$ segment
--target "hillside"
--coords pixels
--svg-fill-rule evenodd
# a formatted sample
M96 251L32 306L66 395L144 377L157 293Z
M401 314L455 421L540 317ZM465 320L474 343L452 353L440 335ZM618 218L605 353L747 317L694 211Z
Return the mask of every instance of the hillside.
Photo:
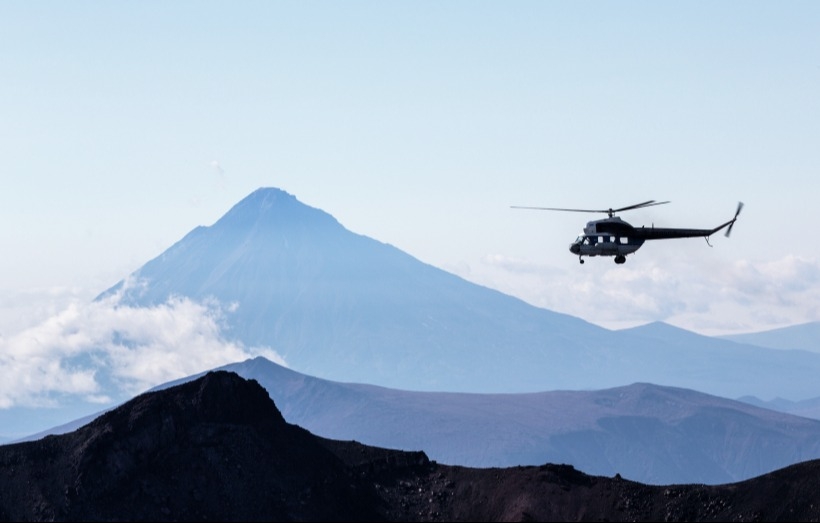
M820 458L820 422L694 391L642 383L593 391L552 391L510 394L446 393L395 390L366 384L332 382L299 373L261 357L214 369L233 372L264 387L285 418L321 437L357 441L369 445L404 450L424 449L427 456L440 463L472 467L502 467L565 462L594 475L619 476L648 484L689 483L719 484L744 480L802 461ZM92 421L99 413L24 438L29 441L51 434L64 434ZM163 384L156 389L165 389L200 377L205 373Z
M160 521L186 520L459 521L567 521L590 520L629 521L812 521L820 518L820 461L807 462L739 483L713 486L691 485L650 486L616 477L591 476L564 464L503 468L473 468L442 465L428 459L423 450L404 452L318 437L285 421L260 384L221 370L181 385L141 395L73 432L36 441L0 446L0 520L72 521L97 520Z
M803 350L813 352L820 352L820 322L810 322L758 332L720 336L720 338L741 343L782 350Z

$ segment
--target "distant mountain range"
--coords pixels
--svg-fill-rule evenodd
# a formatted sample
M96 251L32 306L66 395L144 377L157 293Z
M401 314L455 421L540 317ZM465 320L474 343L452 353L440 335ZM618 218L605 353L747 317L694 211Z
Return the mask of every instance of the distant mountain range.
M211 227L199 227L98 298L122 293L121 304L144 307L160 304L175 295L236 305L226 308L224 336L247 346L271 347L285 358L289 369L259 358L225 367L262 384L289 420L325 437L356 440L385 447L429 452L437 461L459 465L500 466L553 462L570 463L590 473L618 474L647 483L719 483L741 479L820 456L818 422L758 408L752 405L786 409L820 396L820 354L805 350L782 350L700 335L658 322L624 331L607 330L577 318L545 310L425 264L392 246L348 231L327 213L308 206L280 189L261 188L242 200ZM45 433L63 433L78 425L71 423ZM115 385L117 381L99 377L101 383Z
M228 314L226 336L250 346L273 347L295 371L330 380L367 383L405 390L461 392L533 392L549 390L594 390L642 382L686 388L730 398L752 396L766 400L781 397L796 401L820 396L820 354L804 351L781 351L703 336L661 324L625 331L611 331L574 317L535 307L515 298L476 284L422 262L392 246L349 231L327 213L299 202L294 196L275 188L258 188L210 227L199 227L130 276L144 284L125 289L122 303L137 306L157 305L176 295L201 300L212 298L238 306ZM122 290L125 280L99 296Z
M820 322L809 322L797 325L753 333L720 336L720 338L737 342L769 348L787 350L801 350L813 352L820 352Z
M802 352L820 353L820 347L817 342L820 338L820 321L752 333L734 335L718 336L717 339L728 340L744 345L751 345L764 348ZM753 395L744 395L736 399L754 405L800 416L816 419L820 419L820 396L809 397L796 400L775 396L765 400ZM670 331L675 331L679 329L660 322L655 322L646 325L625 330L640 335L657 336L663 336ZM787 368L777 367L778 370L786 375L791 371Z
M0 521L659 521L818 521L820 505L816 502L820 461L805 462L742 482L710 486L701 484L647 485L618 476L592 476L568 464L544 463L533 467L475 468L439 464L420 451L406 452L320 437L288 422L260 385L230 372L210 372L193 381L138 396L73 432L36 441L0 447Z
M503 467L549 463L568 463L590 474L612 476L616 474L648 484L693 483L717 484L744 480L798 462L820 457L820 422L750 406L744 403L688 390L642 383L596 391L558 391L512 394L437 393L390 390L370 385L328 382L291 371L261 358L223 367L262 384L288 420L326 438L356 440L370 445L407 450L421 450L440 463L480 467Z
M718 484L748 479L799 462L820 458L820 422L689 390L642 383L596 391L557 391L509 394L450 393L405 391L364 384L334 382L303 375L260 357L216 369L233 372L264 387L285 418L317 435L333 439L354 440L368 445L408 451L424 451L430 458L444 464L477 467L506 467L566 462L589 474L622 477L649 484L695 483ZM93 420L94 415L26 439L70 432ZM197 375L164 384L156 389L165 389L201 377Z

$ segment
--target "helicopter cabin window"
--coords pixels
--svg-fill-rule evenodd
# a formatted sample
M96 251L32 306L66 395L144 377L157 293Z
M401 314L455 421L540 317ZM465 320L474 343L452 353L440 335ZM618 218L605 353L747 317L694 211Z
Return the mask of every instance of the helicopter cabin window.
M620 237L619 240L620 244L628 244L628 238L626 237Z

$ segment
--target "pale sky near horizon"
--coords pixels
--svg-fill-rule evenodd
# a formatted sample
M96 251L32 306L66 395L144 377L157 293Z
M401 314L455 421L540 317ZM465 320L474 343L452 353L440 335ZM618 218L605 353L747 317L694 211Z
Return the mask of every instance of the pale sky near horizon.
M174 244L196 226L211 224L258 187L278 187L331 214L350 230L396 246L420 260L543 307L615 329L659 320L706 335L749 332L820 320L820 244L812 229L820 220L820 2L466 2L196 2L8 1L0 3L0 100L3 188L0 194L0 341L92 298ZM709 228L731 219L739 200L746 204L730 238L692 239L649 242L619 267L608 257L579 262L567 249L585 222L604 215L510 209L512 205L603 209L621 207L651 199L671 203L620 215L634 225Z

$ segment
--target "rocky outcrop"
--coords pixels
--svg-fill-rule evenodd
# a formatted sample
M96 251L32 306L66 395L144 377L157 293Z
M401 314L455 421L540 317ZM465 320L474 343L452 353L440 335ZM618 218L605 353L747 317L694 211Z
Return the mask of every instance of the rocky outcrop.
M189 383L142 395L73 432L29 442L0 446L0 519L7 521L106 521L117 520L142 521L201 520L242 521L513 521L536 520L563 521L601 520L620 521L818 521L820 517L820 461L805 462L736 484L650 486L616 477L590 476L566 464L501 468L473 468L443 465L430 460L423 451L406 452L317 437L297 426L287 423L263 387L234 373L217 370Z

